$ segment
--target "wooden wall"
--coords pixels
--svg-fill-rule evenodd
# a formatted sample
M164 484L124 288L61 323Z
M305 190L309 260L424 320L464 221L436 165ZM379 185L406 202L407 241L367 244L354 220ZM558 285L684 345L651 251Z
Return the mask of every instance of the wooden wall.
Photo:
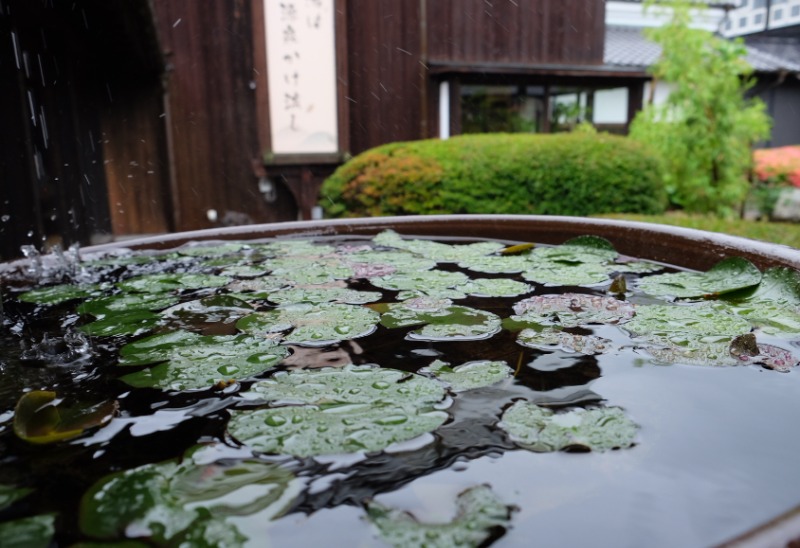
M255 102L254 48L250 0L216 0L212 2L189 0L154 0L158 30L167 63L167 134L172 157L172 203L176 230L190 230L228 223L267 222L297 219L293 198L283 186L279 186L277 200L269 205L259 193L252 160L260 158ZM214 222L208 219L208 210L217 211L218 220Z
M523 63L531 65L582 65L603 64L605 3L601 0L457 0L427 0L428 61L475 63Z

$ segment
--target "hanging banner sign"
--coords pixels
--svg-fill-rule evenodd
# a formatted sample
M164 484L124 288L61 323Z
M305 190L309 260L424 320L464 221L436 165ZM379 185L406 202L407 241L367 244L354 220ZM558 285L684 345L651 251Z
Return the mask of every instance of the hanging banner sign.
M266 37L272 152L276 154L314 154L338 152L337 94L335 42L334 0L263 0L266 23Z

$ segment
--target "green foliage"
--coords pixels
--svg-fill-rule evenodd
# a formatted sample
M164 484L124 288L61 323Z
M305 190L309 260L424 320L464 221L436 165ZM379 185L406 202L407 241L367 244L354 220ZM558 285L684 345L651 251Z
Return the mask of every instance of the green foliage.
M659 177L660 165L658 158L646 146L623 137L582 132L570 134L487 134L458 136L448 140L430 140L389 144L362 153L339 168L323 185L321 204L329 217L340 217L421 214L478 213L584 215L606 212L659 213L665 209L665 194Z
M671 84L671 93L663 105L648 105L638 114L631 127L630 135L634 139L650 145L662 155L665 161L665 181L670 200L675 205L691 212L713 212L728 216L739 208L748 191L747 172L752 163L751 144L769 136L770 122L763 103L757 99L746 99L743 93L753 85L752 69L744 59L746 51L741 41L729 41L716 37L710 32L688 27L691 20L689 3L683 0L659 2L673 8L672 20L662 27L650 29L646 36L662 47L662 57L651 69L654 78ZM651 6L658 3L652 0L646 3Z

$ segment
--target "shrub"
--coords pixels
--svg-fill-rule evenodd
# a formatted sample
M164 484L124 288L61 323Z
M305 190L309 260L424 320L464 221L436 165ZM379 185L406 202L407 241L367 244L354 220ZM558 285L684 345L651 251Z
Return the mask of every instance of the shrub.
M754 173L758 181L762 183L785 184L790 184L796 187L800 187L800 146L786 146L772 149L761 149L754 151Z
M340 167L322 186L321 205L328 216L335 217L452 213L477 213L587 215L601 213L657 213L665 211L666 199L660 176L661 165L657 157L645 146L622 137L605 134L574 133L570 134L487 134L458 136L448 140L430 140L388 144L362 153Z

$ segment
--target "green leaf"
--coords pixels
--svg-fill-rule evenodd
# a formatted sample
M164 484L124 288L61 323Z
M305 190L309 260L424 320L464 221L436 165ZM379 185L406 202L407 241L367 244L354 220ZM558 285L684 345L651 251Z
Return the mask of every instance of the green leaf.
M459 287L468 282L469 278L464 273L434 270L409 273L399 273L388 276L370 279L371 283L377 287L389 290L405 292L399 298L403 299L412 296L429 296L439 298L463 298L467 295Z
M767 269L764 273L760 284L750 294L743 297L735 294L729 295L727 299L719 303L719 309L740 315L759 327L761 331L773 335L794 338L800 330L800 272L787 268L780 267Z
M107 297L98 298L89 300L81 304L76 310L81 314L90 314L97 317L129 311L133 309L156 311L169 307L178 302L178 298L174 296L161 294L133 293L135 294L123 294Z
M102 292L102 286L95 284L85 285L63 284L28 291L18 296L18 300L25 302L40 304L55 305L74 299L80 299L92 296Z
M524 329L519 333L517 342L523 346L548 351L562 350L568 352L575 352L586 355L595 355L604 353L612 349L612 341L592 335L573 334L549 327L545 327L540 330L530 328Z
M534 263L530 263L529 267L522 273L524 279L549 286L592 286L607 283L612 269L605 265L592 262L569 262L542 261Z
M619 408L576 409L565 412L556 413L549 409L524 401L518 401L505 411L498 426L505 431L514 442L527 449L538 452L549 452L575 448L594 451L604 451L612 449L627 448L633 445L639 427L625 416L624 412Z
M244 300L231 295L216 295L197 300L184 302L171 307L161 312L162 318L174 320L170 322L173 327L177 323L186 328L190 328L204 324L229 324L242 317L253 312L253 307Z
M496 496L488 485L479 485L468 489L458 495L456 502L456 516L448 523L424 523L419 521L412 515L404 511L388 507L374 501L366 502L367 518L376 526L383 541L389 545L398 548L416 546L434 548L448 548L458 546L484 546L486 542L497 534L497 530L508 528L514 508L505 504Z
M49 444L78 437L87 430L107 424L113 417L118 408L117 401L107 401L90 405L77 402L70 406L64 404L53 391L32 391L23 395L16 404L13 426L15 434L21 439L33 444Z
M715 296L755 286L762 280L762 274L755 265L745 259L738 257L733 257L722 260L706 272L685 272L669 273L650 276L639 280L637 287L642 291L649 294L662 297L687 298L695 298Z
M488 255L484 256L473 257L459 262L458 266L475 272L488 273L498 273L510 274L522 272L531 266L531 262L527 256L504 256Z
M158 315L148 310L140 309L129 310L112 313L102 317L93 322L84 325L79 328L84 333L94 336L137 335L151 330L161 323L162 318Z
M242 546L246 538L225 518L263 512L262 519L269 520L283 513L298 490L293 474L279 465L251 459L204 464L203 449L195 449L187 452L182 460L151 464L112 474L101 479L83 495L80 512L80 528L86 534L103 540L122 540L126 537L150 539L160 545L168 543L178 545L182 542L192 546Z
M718 309L710 303L702 303L697 305L641 305L636 308L636 316L624 326L625 330L631 333L633 337L651 342L688 347L699 343L706 344L718 342L729 343L735 336L750 332L750 323L744 318Z
M379 245L400 249L440 262L460 262L475 257L487 255L503 250L504 246L497 242L481 242L466 244L450 244L420 239L403 239L396 233L392 231L384 231L373 238L373 242Z
M55 532L54 524L56 516L55 514L46 514L9 521L0 524L0 537L4 548L46 548L50 546Z
M452 368L446 363L440 360L436 360L430 365L418 371L422 374L431 374L450 387L454 392L458 392L491 386L513 376L514 370L503 361L494 361L484 360L469 362Z
M252 314L241 319L235 324L237 328L247 333L258 334L290 332L282 337L287 342L307 346L324 346L336 342L365 336L373 332L380 318L376 312L362 306L331 303L322 303L314 305L307 303L299 303L288 305L282 305L275 309Z
M446 340L450 341L461 340L471 340L489 338L501 330L501 322L499 317L489 312L461 306L454 306L449 299L435 299L421 297L386 305L386 311L381 316L381 324L388 328L397 328L422 325L423 327L409 334L409 338L417 340Z
M611 243L607 240L594 236L581 236L572 239L558 246L541 246L534 249L531 254L531 260L536 261L582 264L598 263L605 264L615 260L618 254Z
M444 399L445 391L441 384L421 376L391 369L349 366L342 369L282 372L267 380L256 383L249 393L242 394L247 399L280 402L283 406L249 411L234 411L228 425L230 435L254 450L267 453L285 454L303 457L347 453L380 451L394 443L409 440L432 431L445 422L448 414L434 408Z
M4 484L0 484L0 510L3 510L8 507L16 501L23 498L32 492L33 492L33 489L27 488L19 488Z
M464 292L468 295L478 297L515 297L532 291L533 287L528 284L505 278L478 278L461 285L458 289Z
M313 303L334 302L346 304L364 304L377 301L382 297L381 293L372 291L359 291L343 287L317 286L311 285L284 289L271 293L268 298L272 302L280 304L300 303L301 302Z
M223 336L201 336L184 332L177 332L152 337L124 346L121 350L120 365L126 366L165 362L150 368L124 376L120 379L133 387L150 387L177 391L207 389L216 385L224 385L260 374L273 368L288 354L288 350L271 339L249 335Z
M630 303L616 299L612 297L573 293L537 295L518 302L514 306L515 315L511 318L516 321L533 323L539 325L551 324L566 327L574 327L592 324L622 324L630 320L634 315L634 307Z
M126 292L153 293L161 293L221 287L233 281L229 277L204 274L152 274L131 278L118 283L117 287Z

